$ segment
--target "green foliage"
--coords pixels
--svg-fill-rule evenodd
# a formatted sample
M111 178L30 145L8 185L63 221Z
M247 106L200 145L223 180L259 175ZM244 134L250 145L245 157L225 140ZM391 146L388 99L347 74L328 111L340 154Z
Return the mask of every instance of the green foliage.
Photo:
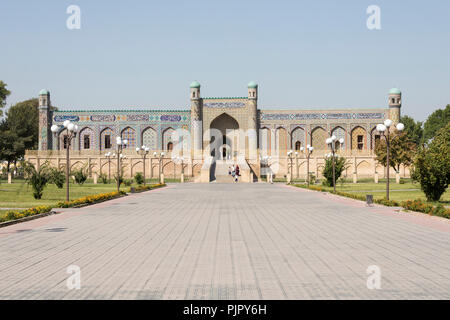
M333 187L333 159L334 158L330 157L326 159L325 167L323 172L323 176L327 179L324 181L326 186L330 186ZM340 177L341 177L342 173L346 168L347 165L346 160L344 157L340 157L336 156L335 159L335 181L337 182Z
M23 218L49 212L52 210L52 206L41 206L37 207L24 210L13 210L7 211L5 215L2 218L0 215L0 222L4 222Z
M88 178L87 171L85 168L80 168L80 169L73 171L72 174L74 176L76 184L83 185L87 179Z
M108 182L108 176L104 173L103 173L99 175L99 179L101 180L103 184L108 184L109 180Z
M400 122L402 123L406 126L405 127L404 131L411 141L412 142L417 146L421 145L423 142L423 123L421 122L416 122L412 117L406 116L402 116Z
M129 186L127 187L131 186L133 181L130 179L131 180L127 179L125 180L124 181L125 186Z
M137 172L134 177L134 179L138 185L140 185L144 183L144 179L142 174L141 172Z
M436 134L439 130L447 125L450 121L450 105L447 105L445 109L439 109L432 113L428 118L424 124L424 137L426 143L431 139L433 139Z
M437 205L439 206L435 206L428 204L424 203L420 200L409 200L402 203L403 207L408 210L426 213L430 215L434 215L443 217L449 219L450 219L450 209L446 209L442 204Z
M438 201L446 190L449 184L450 180L450 123L437 132L433 140L428 146L424 145L420 148L414 163L415 167L412 177L415 181L419 182L422 190L425 194L428 201Z
M24 170L26 175L26 179L28 183L32 187L33 191L33 197L36 199L41 199L42 197L43 191L49 181L49 171L46 165L41 166L37 171L34 165L28 162L23 162Z
M414 155L416 151L416 146L409 138L406 131L400 132L396 131L391 132L389 137L390 145L390 165L396 172L400 172L400 167L403 163L404 166L409 166L412 164ZM377 144L375 149L375 153L377 157L376 160L385 167L387 163L387 155L386 140L382 138Z
M38 107L38 99L32 99L18 103L10 108L6 114L7 116L0 124L0 159L8 161L8 169L10 163L15 162L23 158L26 150L29 149L37 149L38 145L38 128L39 124Z
M116 175L115 173L114 178L116 182L117 183L119 179L119 186L124 183L124 179L123 174L120 174L118 177L117 174Z
M62 170L55 167L53 167L49 169L49 183L55 184L59 189L62 189L64 185L66 179L65 178L65 174Z
M6 103L6 99L10 94L11 93L7 88L6 90L7 84L0 80L0 118L3 114L3 110L1 110L5 107Z

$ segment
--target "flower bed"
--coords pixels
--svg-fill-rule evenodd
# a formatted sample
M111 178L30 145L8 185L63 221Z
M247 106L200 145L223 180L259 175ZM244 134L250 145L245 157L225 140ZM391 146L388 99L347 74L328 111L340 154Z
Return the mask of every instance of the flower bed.
M425 203L421 200L408 200L403 202L399 202L394 200L380 199L374 199L375 203L387 206L396 207L402 207L407 210L425 213L430 215L434 215L450 219L450 209L446 209L443 205L434 206L430 204ZM327 190L320 186L310 186L298 184L296 187L298 187L315 191L326 192L362 201L366 201L366 197L362 195L338 191L335 192Z
M36 207L23 210L13 210L7 211L3 217L0 217L0 222L7 222L7 221L19 219L36 215L49 212L53 209L52 208L51 206L40 206Z
M420 212L432 215L440 216L445 218L450 219L450 209L446 209L442 204L437 205L439 206L434 206L423 202L423 201L419 199L420 200L408 200L402 203L403 207L408 210Z
M61 202L57 203L56 207L61 208L67 208L97 203L100 202L117 198L126 194L123 190L119 192L115 191L116 192L98 194L96 195L88 196L70 201L68 202Z
M151 190L159 188L166 186L166 184L155 184L151 185L142 185L135 187L134 188L134 192L142 192ZM129 191L130 193L132 192L132 188L131 187Z

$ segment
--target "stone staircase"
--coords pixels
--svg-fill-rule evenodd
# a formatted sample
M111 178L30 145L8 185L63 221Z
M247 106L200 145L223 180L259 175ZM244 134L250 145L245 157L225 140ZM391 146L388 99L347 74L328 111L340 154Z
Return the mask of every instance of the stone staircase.
M229 167L233 165L233 162L224 160L216 160L215 163L215 171L212 178L211 182L220 183L234 183L233 177L232 176L228 174Z

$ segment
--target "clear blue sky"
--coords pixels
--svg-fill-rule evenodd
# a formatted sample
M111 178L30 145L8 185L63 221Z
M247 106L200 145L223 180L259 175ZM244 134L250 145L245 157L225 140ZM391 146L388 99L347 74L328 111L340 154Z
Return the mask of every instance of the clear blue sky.
M12 92L8 105L35 96L41 88L51 90L53 104L63 109L84 108L189 108L189 83L195 79L202 83L202 96L246 96L246 84L253 79L260 84L259 106L263 108L315 108L386 107L387 93L391 87L399 87L403 92L403 113L422 121L434 110L450 103L450 1L439 0L419 1L394 0L300 1L231 0L223 1L144 1L64 0L44 1L5 0L0 2L0 34L2 41L0 53L0 77ZM366 8L372 4L380 6L382 28L379 32L366 29ZM67 7L71 4L79 5L82 12L81 30L66 29Z

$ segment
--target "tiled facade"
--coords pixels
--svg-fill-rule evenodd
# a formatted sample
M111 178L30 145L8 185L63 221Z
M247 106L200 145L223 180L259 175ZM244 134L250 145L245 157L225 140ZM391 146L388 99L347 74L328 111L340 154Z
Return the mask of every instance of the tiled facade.
M90 167L103 172L104 154L109 151L114 151L116 136L129 140L128 150L130 161L129 175L142 169L139 156L132 150L145 144L152 152L166 152L167 168L172 168L174 176L180 171L171 155L171 150L177 145L188 164L191 175L196 175L206 158L215 153L211 152L213 138L210 133L210 129L218 129L225 135L223 139L227 151L218 151L221 156L226 155L228 159L241 156L247 161L255 176L259 176L260 156L265 155L276 157L281 169L279 175L285 175L287 171L287 150L295 150L299 152L294 170L299 176L306 173L303 167L304 157L300 152L300 148L311 144L315 148L312 169L319 175L324 162L324 154L329 152L324 140L332 134L344 139L344 143L338 147L340 153L349 159L350 167L347 174L368 175L381 171L374 159L374 143L377 134L375 128L377 124L390 117L395 123L399 121L401 104L401 93L390 93L388 107L367 109L311 110L301 110L257 109L258 87L255 83L249 84L247 97L217 98L202 98L200 92L200 84L195 81L190 90L191 110L84 110L50 111L50 93L40 94L40 128L39 151L26 153L28 158L36 162L38 158L49 158L60 163L64 162L63 155L65 130L62 125L66 119L78 125L79 133L72 146L73 155L80 158L79 163L91 162ZM54 135L50 130L50 126L57 124L61 129ZM179 128L190 134L189 138L182 133Z

